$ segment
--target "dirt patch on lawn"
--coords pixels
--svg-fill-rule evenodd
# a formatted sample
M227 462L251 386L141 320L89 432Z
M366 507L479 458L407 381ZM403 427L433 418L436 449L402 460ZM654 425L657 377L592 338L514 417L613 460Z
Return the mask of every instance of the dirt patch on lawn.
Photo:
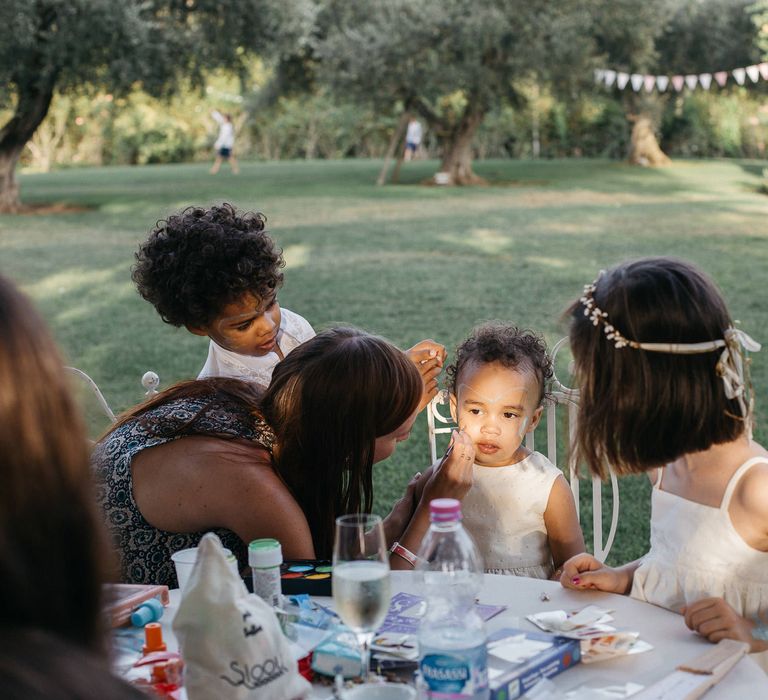
M88 212L96 209L96 207L81 205L77 205L62 203L41 203L37 204L27 204L23 205L14 213L20 215L34 216L35 215L56 215Z

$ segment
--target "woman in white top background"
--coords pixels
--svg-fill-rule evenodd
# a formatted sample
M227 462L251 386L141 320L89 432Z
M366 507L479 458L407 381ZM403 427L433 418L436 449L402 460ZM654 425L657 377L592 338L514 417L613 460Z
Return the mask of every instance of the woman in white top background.
M647 473L653 485L650 550L644 557L617 568L607 567L588 554L577 555L565 564L560 583L569 588L602 590L632 596L683 614L686 625L715 643L725 637L749 642L752 652L768 651L761 619L768 609L768 451L751 439L753 404L744 350L758 351L761 346L735 327L722 296L712 281L692 264L669 258L649 258L621 264L599 275L570 308L570 338L580 396L576 449L592 473L604 478L608 464L618 474ZM756 659L767 670L768 654L761 652Z
M234 147L235 137L234 126L231 115L227 113L223 114L216 110L211 113L213 118L219 125L219 133L217 139L214 144L216 154L214 163L210 170L211 174L217 174L223 161L228 161L234 175L239 173L239 168L233 151Z

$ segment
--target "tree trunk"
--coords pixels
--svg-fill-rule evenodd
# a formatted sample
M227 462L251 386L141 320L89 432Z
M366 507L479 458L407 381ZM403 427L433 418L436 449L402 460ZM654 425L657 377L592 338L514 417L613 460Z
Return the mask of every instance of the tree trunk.
M26 144L31 138L47 114L52 98L56 75L49 75L45 81L40 77L34 85L18 85L18 99L14 114L0 130L0 213L14 213L20 209L19 189L15 177L16 164Z
M633 119L634 123L631 136L631 145L628 159L631 164L654 167L669 165L671 161L661 149L656 138L651 119L643 114Z
M472 143L474 136L484 117L484 113L469 106L465 112L459 124L445 139L443 157L441 167L441 172L447 174L447 179L440 180L439 184L460 185L487 184L485 180L474 174L472 170Z
M410 116L409 110L405 110L402 114L395 130L390 140L385 156L383 165L376 182L379 187L385 183L390 162L400 143L405 132ZM398 165L402 162L398 159Z
M12 152L0 152L0 213L17 213L21 208L18 184L15 178L15 170L18 159L20 155L20 149Z

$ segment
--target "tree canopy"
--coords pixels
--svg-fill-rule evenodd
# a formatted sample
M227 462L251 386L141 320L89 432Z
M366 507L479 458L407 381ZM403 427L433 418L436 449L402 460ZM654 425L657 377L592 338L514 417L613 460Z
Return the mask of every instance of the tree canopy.
M173 92L182 80L201 85L205 71L216 66L243 73L247 53L277 53L292 50L314 23L314 4L307 0L135 0L5 0L0 6L0 105L12 109L12 116L0 129L0 211L14 210L20 205L14 172L21 150L45 117L55 92L86 91L100 86L120 93L137 84L154 96Z
M540 0L366 0L356 3L328 0L319 16L323 31L316 48L321 76L340 92L373 101L388 109L396 100L423 117L437 135L443 149L442 170L449 173L451 182L466 183L476 180L471 168L471 142L476 130L492 106L519 101L519 85L532 77L571 82L586 74L593 48L589 30L594 0L574 0L565 4Z

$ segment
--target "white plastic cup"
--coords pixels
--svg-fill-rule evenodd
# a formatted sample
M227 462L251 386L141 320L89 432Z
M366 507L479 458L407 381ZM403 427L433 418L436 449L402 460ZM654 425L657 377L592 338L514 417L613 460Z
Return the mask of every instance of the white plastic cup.
M198 547L176 551L171 557L175 567L179 588L183 591L187 585L196 561L198 552ZM228 548L222 548L225 554L232 570L238 577L240 576L237 559Z

